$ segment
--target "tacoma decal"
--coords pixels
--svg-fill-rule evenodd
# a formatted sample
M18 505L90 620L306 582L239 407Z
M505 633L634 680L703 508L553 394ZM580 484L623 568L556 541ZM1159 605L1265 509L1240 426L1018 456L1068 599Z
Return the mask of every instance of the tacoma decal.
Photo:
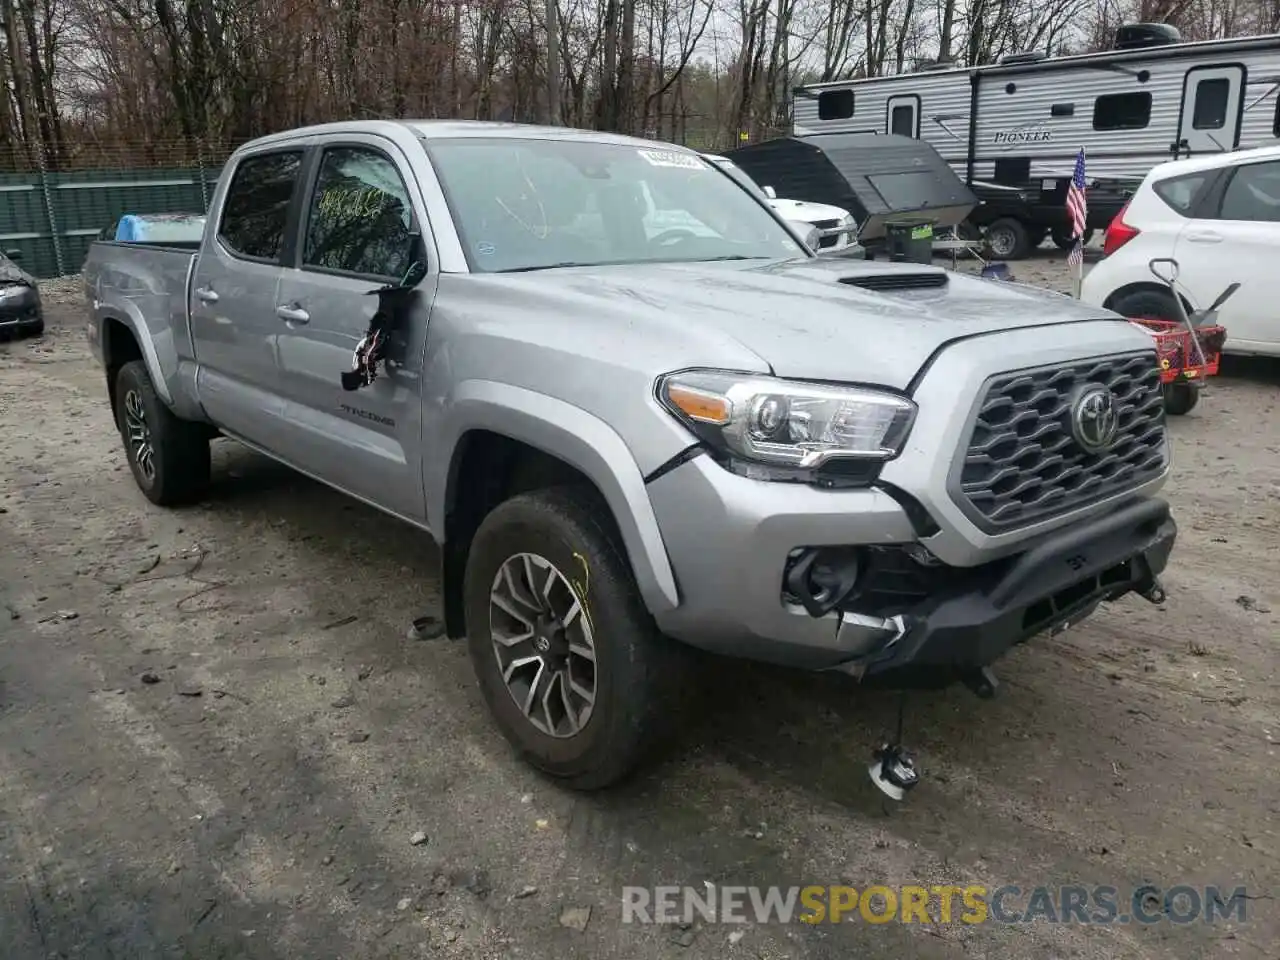
M372 421L388 427L395 427L395 420L392 418L388 418L369 411L354 407L344 403L340 403L339 405L343 412L349 415L363 420Z

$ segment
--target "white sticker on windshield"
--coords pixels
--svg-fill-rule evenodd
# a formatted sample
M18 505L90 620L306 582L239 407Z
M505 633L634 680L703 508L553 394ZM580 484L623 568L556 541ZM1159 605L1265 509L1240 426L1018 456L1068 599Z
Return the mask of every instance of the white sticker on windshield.
M700 170L706 169L705 165L698 157L675 152L652 150L638 150L639 155L652 166L659 167L667 167Z

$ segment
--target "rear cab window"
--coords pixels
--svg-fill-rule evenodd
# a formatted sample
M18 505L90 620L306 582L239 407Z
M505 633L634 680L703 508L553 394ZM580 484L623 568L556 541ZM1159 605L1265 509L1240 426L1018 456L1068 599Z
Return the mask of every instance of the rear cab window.
M1163 202L1176 212L1185 217L1191 217L1196 206L1204 194L1205 189L1211 178L1211 170L1168 178L1154 183L1152 189Z
M217 236L227 251L237 258L277 263L283 253L289 209L302 165L303 152L300 148L252 155L240 161L229 185L221 213Z

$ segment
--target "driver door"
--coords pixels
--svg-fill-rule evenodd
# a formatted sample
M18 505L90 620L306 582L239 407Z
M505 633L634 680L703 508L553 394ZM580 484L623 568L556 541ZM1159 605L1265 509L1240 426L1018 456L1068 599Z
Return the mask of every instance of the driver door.
M352 369L353 355L378 305L375 289L400 282L412 260L426 256L421 236L427 221L419 198L407 189L403 160L394 144L379 137L346 135L317 144L311 184L304 205L295 265L285 271L277 292L279 390L286 403L285 416L290 425L288 449L280 452L294 465L386 510L411 520L426 520L422 478L422 376L427 324L438 275L434 264L428 263L428 275L419 283L389 340L387 363L372 384L352 391L343 390L341 374Z

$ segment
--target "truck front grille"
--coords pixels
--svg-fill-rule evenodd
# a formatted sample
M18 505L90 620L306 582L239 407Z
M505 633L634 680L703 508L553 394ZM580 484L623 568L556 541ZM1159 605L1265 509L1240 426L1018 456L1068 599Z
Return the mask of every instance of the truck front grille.
M834 247L839 243L844 234L833 234L828 236L821 236L819 240L819 249L825 249ZM829 220L814 221L814 226L820 231L832 230L840 226L840 220L836 219Z
M1133 488L1160 476L1166 466L1165 428L1162 393L1155 353L1141 352L995 375L985 383L976 419L963 460L952 472L952 496L975 524L990 533L1012 529L1073 510ZM1071 429L1072 401L1078 387L1095 383L1111 389L1120 424L1113 445L1101 453L1090 453L1076 441Z

